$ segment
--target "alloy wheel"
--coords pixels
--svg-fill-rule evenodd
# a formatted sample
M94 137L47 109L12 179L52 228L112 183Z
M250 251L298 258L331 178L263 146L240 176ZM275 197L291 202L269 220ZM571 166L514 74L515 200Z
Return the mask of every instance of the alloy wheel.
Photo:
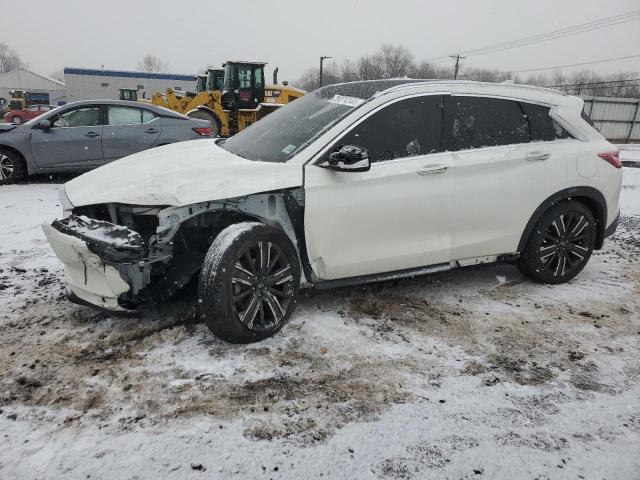
M588 259L592 243L593 229L588 219L582 214L578 212L566 212L555 217L551 223L545 229L539 249L539 259L543 269L549 272L555 277L562 277L570 274L577 269L581 268Z
M12 118L11 123L14 124L21 124L22 122L22 121L21 117L16 116Z
M13 161L6 155L0 152L0 180L5 180L10 178L13 174L14 168Z
M273 329L283 321L294 294L292 268L283 251L274 243L267 241L261 241L247 247L243 250L235 264L231 279L232 305L240 321L244 326L253 331L267 331Z

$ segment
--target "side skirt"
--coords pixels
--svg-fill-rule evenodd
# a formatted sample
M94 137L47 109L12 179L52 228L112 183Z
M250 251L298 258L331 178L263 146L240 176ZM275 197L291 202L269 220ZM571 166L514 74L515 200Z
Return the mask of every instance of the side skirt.
M454 269L478 266L483 264L487 265L492 264L513 264L518 256L517 252L512 254L497 255L471 258L467 259L455 260L448 263L444 263L422 267L376 274L352 277L342 279L319 281L317 283L302 285L302 288L310 288L318 290L326 290L381 282L395 280L410 278Z

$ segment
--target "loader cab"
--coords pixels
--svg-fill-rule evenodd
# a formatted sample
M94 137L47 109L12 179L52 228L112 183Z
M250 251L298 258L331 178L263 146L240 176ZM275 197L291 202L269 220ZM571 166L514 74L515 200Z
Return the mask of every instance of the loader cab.
M256 109L264 99L265 82L264 81L264 67L267 63L239 62L227 62L223 65L224 70L223 99L222 97L223 107L230 110L241 109Z
M209 69L207 73L207 81L206 86L207 90L213 90L222 91L224 86L224 79L225 69Z
M196 92L197 93L199 93L207 90L207 76L205 75L200 75L197 77Z

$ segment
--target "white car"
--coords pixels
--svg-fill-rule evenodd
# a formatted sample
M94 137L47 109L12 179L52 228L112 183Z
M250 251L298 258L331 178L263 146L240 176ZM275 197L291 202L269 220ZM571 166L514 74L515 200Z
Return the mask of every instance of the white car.
M456 81L414 81L405 79L348 83L323 87L278 110L230 139L203 140L160 147L119 160L68 182L61 194L66 216L43 227L49 242L65 266L73 301L124 314L171 296L199 272L199 312L217 336L232 342L250 342L266 338L280 329L292 313L299 287L357 284L484 263L513 262L530 278L551 284L569 281L584 268L592 253L617 228L622 167L617 150L590 125L581 99L536 87Z

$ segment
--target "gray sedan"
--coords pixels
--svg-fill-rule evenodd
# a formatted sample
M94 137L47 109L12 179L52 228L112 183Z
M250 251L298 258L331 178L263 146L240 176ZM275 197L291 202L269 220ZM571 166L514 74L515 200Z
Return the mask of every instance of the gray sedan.
M21 125L0 124L0 185L14 182L26 176L38 173L88 170L140 151L166 144L211 136L210 121L194 119L161 107L144 103L108 100L74 102L58 108Z

